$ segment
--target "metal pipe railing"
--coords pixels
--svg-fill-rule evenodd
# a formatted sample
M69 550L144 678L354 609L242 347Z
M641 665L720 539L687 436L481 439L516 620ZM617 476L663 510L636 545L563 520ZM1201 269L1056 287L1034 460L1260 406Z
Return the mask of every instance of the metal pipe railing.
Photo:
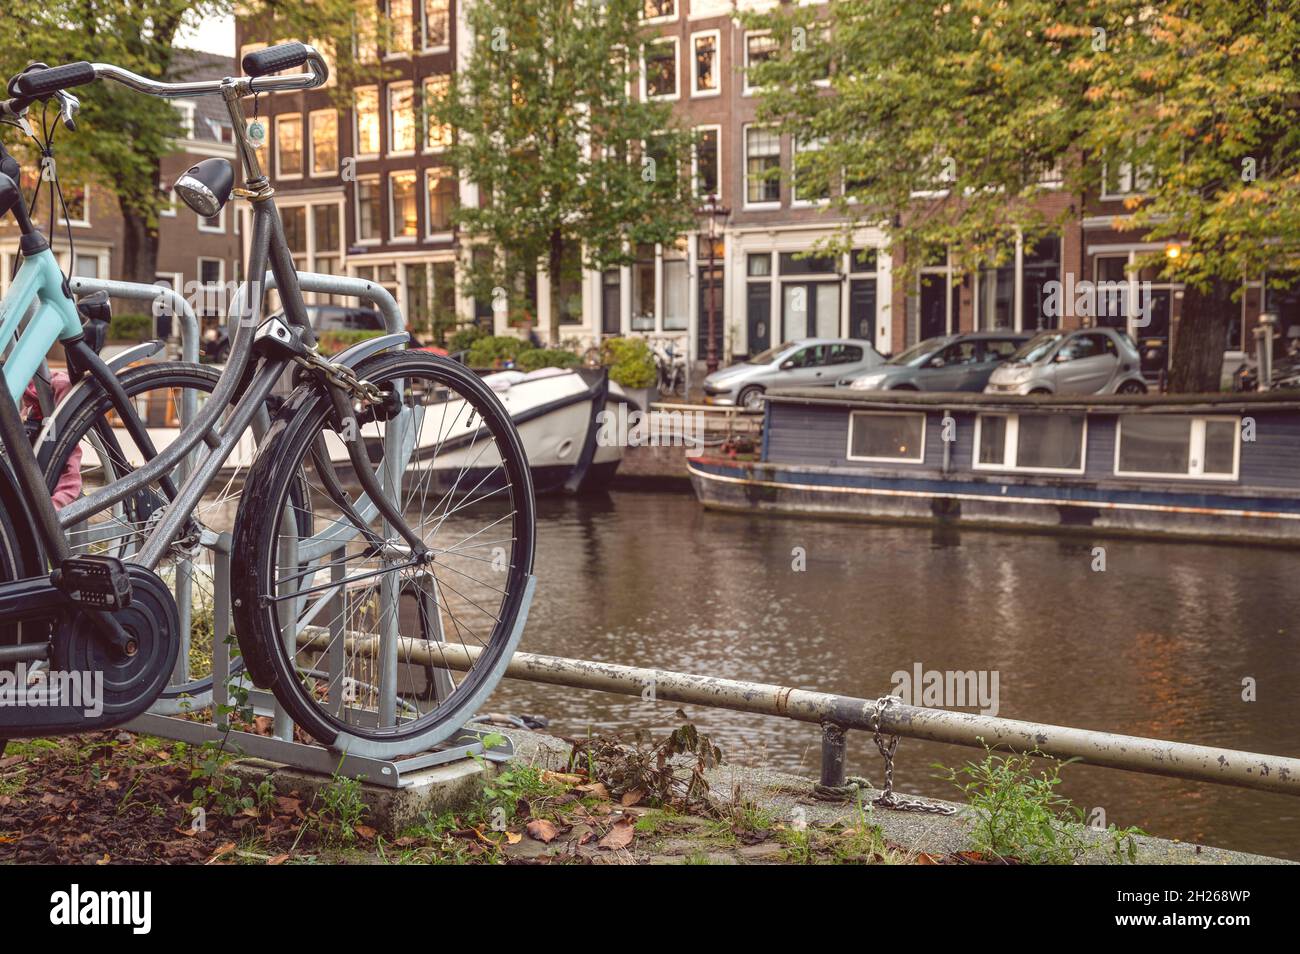
M1300 796L1300 759L907 705L898 703L885 707L879 718L881 733L977 748L999 747L1124 770ZM508 678L643 697L649 687L655 700L716 707L872 732L876 701L768 684L520 652L514 654L504 674ZM402 660L460 671L467 671L482 651L475 647L401 637ZM302 646L323 648L330 642L327 630L306 626L297 639ZM349 652L369 653L374 636L357 633L346 638Z

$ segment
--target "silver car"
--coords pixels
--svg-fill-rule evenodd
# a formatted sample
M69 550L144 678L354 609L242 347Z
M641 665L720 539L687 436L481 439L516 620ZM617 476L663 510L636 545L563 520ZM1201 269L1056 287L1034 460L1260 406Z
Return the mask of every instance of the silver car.
M761 408L764 391L775 388L833 386L842 378L866 371L883 363L883 357L865 339L805 338L779 345L742 362L717 371L706 377L703 387L706 403L736 405L751 409Z
M927 339L896 355L874 370L854 376L841 378L839 385L858 390L917 390L950 392L983 390L996 367L1011 356L1031 337L1027 334L1012 332L975 332Z
M1141 371L1141 360L1135 345L1125 333L1109 328L1091 328L1072 331L1044 330L1025 343L1009 360L994 371L984 391L990 394L1142 394L1147 390Z

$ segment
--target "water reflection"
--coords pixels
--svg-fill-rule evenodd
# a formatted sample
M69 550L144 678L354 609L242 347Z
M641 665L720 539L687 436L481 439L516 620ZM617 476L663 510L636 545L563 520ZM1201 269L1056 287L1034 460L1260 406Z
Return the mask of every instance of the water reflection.
M870 697L888 690L892 672L920 663L929 669L997 669L1000 674L1000 715L1297 757L1295 683L1300 674L1294 626L1300 599L1290 582L1299 565L1296 553L1267 549L833 522L705 513L689 495L621 493L592 500L542 500L537 554L538 592L522 647L529 651L779 683ZM1072 765L1066 772L1066 793L1085 809L1104 808L1107 820L1163 835L1300 858L1300 806L1295 799ZM672 724L673 705L509 681L493 697L491 709L546 714L560 735ZM817 770L817 729L772 718L697 708L688 713L738 761L809 772ZM974 755L970 750L904 739L897 760L900 789L951 796L951 786L933 778L932 762L954 764ZM850 734L849 770L879 779L879 760L868 737ZM1242 701L1242 679L1258 681L1258 702ZM1106 547L1106 571L1094 572L1093 546ZM806 570L794 568L795 547L806 552Z

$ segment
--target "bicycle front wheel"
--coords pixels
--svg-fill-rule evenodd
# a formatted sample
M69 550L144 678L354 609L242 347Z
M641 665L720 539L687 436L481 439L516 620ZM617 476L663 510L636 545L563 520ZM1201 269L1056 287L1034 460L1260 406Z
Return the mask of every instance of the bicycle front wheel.
M271 689L296 723L323 744L355 754L388 757L419 751L451 737L471 718L499 680L522 631L532 567L535 517L531 478L522 446L505 407L475 374L452 362L421 352L400 352L369 359L356 372L382 390L386 401L357 411L355 419L339 421L323 384L301 388L289 401L259 449L236 518L233 567L236 627L243 657L256 684ZM384 491L428 549L431 558L421 560L360 489L343 438L359 433Z

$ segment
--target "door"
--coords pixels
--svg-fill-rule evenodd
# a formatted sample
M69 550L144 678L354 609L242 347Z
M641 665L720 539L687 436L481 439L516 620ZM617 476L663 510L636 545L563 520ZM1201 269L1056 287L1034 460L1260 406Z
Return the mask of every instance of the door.
M724 356L723 348L725 319L723 308L724 278L722 266L715 266L711 271L705 262L697 268L699 279L697 337L698 346L697 359L706 359L708 354L710 306L713 314L713 341L716 359L721 363Z
M1076 335L1065 343L1054 359L1056 392L1062 394L1094 394L1105 388L1113 376L1118 364L1118 353L1112 340L1106 335L1093 333Z
M782 340L790 341L805 337L840 337L840 282L787 282L782 284L783 306Z
M609 269L604 272L602 278L601 315L601 332L606 335L618 335L621 331L621 279L620 272L616 269Z
M948 322L949 306L947 277L941 273L921 276L919 326L920 340L943 335L948 333ZM955 297L956 288L952 290Z
M771 286L769 282L748 282L746 300L748 354L752 356L760 353L771 347Z
M1157 381L1169 371L1169 345L1172 292L1168 289L1151 290L1149 304L1139 296L1139 306L1145 305L1149 310L1145 316L1139 316L1136 320L1134 330L1141 361L1141 370L1144 377L1153 382ZM1144 317L1147 323L1142 327L1136 327L1136 321L1141 321Z
M867 341L874 347L876 343L876 279L852 279L849 285L849 336Z

